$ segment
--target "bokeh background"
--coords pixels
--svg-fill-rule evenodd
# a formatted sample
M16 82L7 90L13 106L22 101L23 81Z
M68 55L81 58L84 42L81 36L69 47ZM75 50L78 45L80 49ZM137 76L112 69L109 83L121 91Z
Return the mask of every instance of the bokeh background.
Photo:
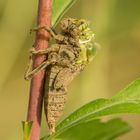
M96 39L102 46L95 59L82 74L73 81L69 88L68 100L63 117L63 118L82 105L96 98L109 98L115 94L129 83L140 76L140 0L78 0L75 4L65 15L71 17L88 19L91 23L92 28L96 34ZM36 26L37 4L38 0L26 0L22 1L16 0L0 0L0 139L7 140L17 140L22 139L22 132L21 121L26 119L26 116L29 92L29 82L23 80L23 75L28 62L28 51L34 41L34 35L29 35L29 29ZM129 122L134 129L129 133L117 139L119 140L140 140L140 115L121 115L121 117ZM43 116L42 133L44 136L46 132L46 124ZM120 115L112 117L120 117Z

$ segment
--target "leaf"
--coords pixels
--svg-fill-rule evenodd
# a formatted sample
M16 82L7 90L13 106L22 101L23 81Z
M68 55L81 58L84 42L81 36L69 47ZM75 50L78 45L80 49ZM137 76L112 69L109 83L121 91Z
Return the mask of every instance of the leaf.
M115 114L120 113L131 113L140 114L140 79L137 79L137 80L133 82L127 87L123 90L117 95L111 99L98 99L87 104L77 110L61 122L57 127L57 131L55 135L60 135L58 134L62 133L73 126L78 124L86 119L95 118L107 115Z
M32 127L32 122L23 121L22 123L23 131L23 140L30 140L30 136Z
M120 119L113 119L106 122L101 122L101 120L97 119L92 119L84 121L62 133L57 137L60 138L62 139L60 140L112 140L117 137L131 130L131 127L125 122Z
M40 140L44 140L48 137L45 136L40 139Z
M77 0L53 0L53 9L52 24L53 26L57 26L56 25L60 19L64 14L76 1Z

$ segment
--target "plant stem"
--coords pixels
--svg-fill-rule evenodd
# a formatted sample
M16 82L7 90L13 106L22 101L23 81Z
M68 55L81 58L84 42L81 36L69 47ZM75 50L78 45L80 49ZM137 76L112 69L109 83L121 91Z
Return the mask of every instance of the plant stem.
M31 136L30 140L39 140L40 135L41 121L42 108L43 100L43 87L45 72L45 70L41 70L37 75L35 75L31 82L30 91L29 103L28 108L27 121L33 121L33 125L32 129ZM47 25L49 28L51 25L52 7L52 0L39 0L38 13L37 26ZM46 49L48 46L49 35L46 31L42 30L38 30L36 34L35 44L35 48L36 50L41 49ZM37 67L39 65L45 60L45 56L43 55L37 55L39 56L34 56L34 61L33 68Z

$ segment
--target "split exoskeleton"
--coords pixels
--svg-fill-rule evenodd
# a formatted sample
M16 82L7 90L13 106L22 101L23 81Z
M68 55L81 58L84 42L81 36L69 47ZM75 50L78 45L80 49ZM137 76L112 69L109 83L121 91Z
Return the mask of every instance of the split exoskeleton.
M94 35L90 28L89 27L89 22L83 19L64 18L60 23L61 30L61 34L56 34L52 29L45 26L39 27L38 27L33 31L40 30L45 30L55 39L56 43L56 44L51 45L50 47L45 50L35 50L34 48L30 50L31 55L39 55L46 54L47 58L47 60L45 61L40 65L36 68L30 71L30 65L29 67L25 74L25 79L29 79L33 77L35 74L41 70L46 68L47 70L45 82L44 101L44 106L47 122L50 130L50 134L54 133L55 131L56 123L63 111L64 105L66 101L66 99L67 87L72 80L80 73L89 62L93 59L95 51Z

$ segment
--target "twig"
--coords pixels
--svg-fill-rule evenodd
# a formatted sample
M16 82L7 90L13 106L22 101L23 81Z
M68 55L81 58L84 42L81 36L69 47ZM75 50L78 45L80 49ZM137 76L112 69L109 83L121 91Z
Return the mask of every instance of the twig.
M30 95L28 108L27 121L33 121L33 125L31 135L31 140L39 140L41 123L42 106L43 98L43 92L42 94L43 89L43 85L45 73L45 71L44 70L40 72L32 79L30 89ZM52 5L52 0L39 0L38 15L37 27L38 26L40 26L47 25L49 28L51 25ZM44 49L48 47L48 44L49 36L47 32L43 30L39 30L36 34L35 46L36 50L40 49ZM45 60L45 56L43 55L39 56L36 56L34 57L34 61L33 68L37 67L39 65Z

